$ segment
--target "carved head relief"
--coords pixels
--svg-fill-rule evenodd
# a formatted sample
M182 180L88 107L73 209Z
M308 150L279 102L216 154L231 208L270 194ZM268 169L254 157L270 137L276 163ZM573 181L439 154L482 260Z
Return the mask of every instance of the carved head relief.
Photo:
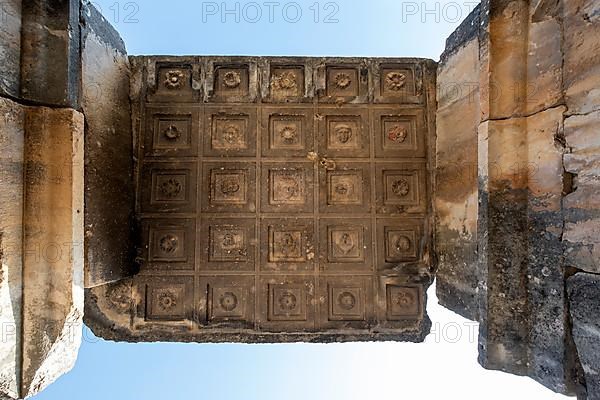
M403 179L399 179L395 181L394 181L392 185L392 192L396 195L402 197L403 197L409 194L410 190L410 186L407 180Z
M233 89L238 87L241 83L241 77L239 72L234 71L230 71L224 74L223 81L224 86L230 89Z
M385 79L385 84L387 89L393 91L397 91L401 90L404 86L406 82L406 75L402 73L398 72L388 72Z
M336 138L340 143L345 144L349 142L352 138L353 134L352 128L350 126L346 125L338 125L335 129Z
M406 128L400 125L394 125L389 129L388 134L388 139L394 142L401 143L403 143L406 139L408 135L408 132Z
M281 251L281 253L287 256L296 252L298 245L298 244L293 235L289 233L285 233L282 237L281 242L279 243Z
M355 295L348 291L344 291L338 295L337 302L339 307L347 311L351 310L356 306L357 302Z
M411 248L411 242L409 238L405 236L400 236L397 240L395 244L396 250L399 252L405 252L410 250Z
M184 74L179 70L170 70L165 73L165 79L164 83L165 87L172 90L181 88L184 77Z
M347 254L351 252L356 246L356 245L351 235L347 233L343 233L336 243L336 245L340 250L343 254Z
M238 304L238 299L236 295L232 292L225 292L220 296L219 300L219 304L221 308L225 311L230 312L236 309Z

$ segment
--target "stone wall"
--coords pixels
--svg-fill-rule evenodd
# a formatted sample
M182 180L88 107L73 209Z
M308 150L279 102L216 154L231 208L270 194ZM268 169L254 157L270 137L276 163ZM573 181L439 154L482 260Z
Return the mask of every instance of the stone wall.
M133 264L130 249L132 198L132 147L128 93L129 84L128 61L124 46L118 35L93 7L76 1L45 2L36 0L24 2L10 0L1 4L0 57L3 67L0 77L0 198L2 205L0 212L0 319L3 339L0 345L0 398L24 398L36 394L74 366L81 340L84 302L84 270L89 285L119 279L132 273ZM84 217L86 222L86 234L84 240ZM84 208L84 179L86 188Z
M568 293L576 293L579 298L600 296L592 274L578 274L579 270L598 274L598 247L600 223L598 219L598 108L599 30L597 21L600 8L599 1L484 1L449 39L438 72L439 105L437 123L437 250L440 263L438 274L438 296L444 306L480 322L480 361L485 367L530 376L551 389L563 393L580 393L586 388L598 387L598 360L589 357L600 337L590 338L591 329L582 337L582 327L592 327L596 320L587 313L568 309L579 302L568 298ZM449 169L455 162L462 166L454 173L462 178L465 168L474 158L479 182L447 179ZM468 77L479 75L481 81L474 90ZM478 205L473 204L471 195L478 191ZM574 348L585 362L582 370ZM594 390L588 390L588 398L597 398ZM478 95L474 105L465 101ZM573 342L571 322L575 327Z

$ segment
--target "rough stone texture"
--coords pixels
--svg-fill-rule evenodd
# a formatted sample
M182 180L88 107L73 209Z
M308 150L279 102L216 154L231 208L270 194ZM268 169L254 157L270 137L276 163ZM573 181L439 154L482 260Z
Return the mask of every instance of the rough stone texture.
M24 107L10 100L0 99L0 166L0 205L0 267L0 325L2 329L3 338L0 342L0 399L3 393L16 398L19 391L19 382L21 335L22 294L23 232L23 205L24 119Z
M8 0L0 3L0 65L2 65L2 70L0 73L0 95L7 95L13 97L18 97L19 93L20 75L21 33L21 0Z
M596 0L562 0L560 3L563 9L564 31L564 88L569 114L584 114L600 109L600 3Z
M79 18L80 14L80 2L76 0L59 0L55 1L35 0L23 1L22 14L21 55L21 98L41 104L64 106L78 108L79 102L81 78L80 32Z
M85 150L86 156L85 178L86 182L85 215L86 237L86 263L85 286L89 287L115 281L131 275L135 272L133 235L132 231L134 202L133 189L133 141L131 131L131 117L129 99L129 64L124 45L118 34L91 4L84 4L82 10L82 109L86 116Z
M477 131L480 120L479 75L479 44L476 35L473 39L452 50L451 54L442 56L443 61L438 67L438 104L437 115L435 209L436 207L436 252L438 259L438 268L436 276L437 295L441 304L466 317L474 320L478 318L477 287L477 243L476 239L477 217Z
M573 327L573 337L577 347L577 351L584 371L587 388L587 400L600 400L600 319L598 319L598 310L600 310L600 275L585 273L578 273L568 279L567 285L569 297L570 311Z
M0 284L0 319L3 323L2 360L0 372L0 393L13 398L31 396L44 388L74 365L79 347L83 316L83 115L73 110L27 107L2 99L0 107L3 117L0 138L2 153L0 168L0 184L13 190L2 190L2 218L0 224L0 250L2 265Z
M88 291L87 322L98 335L119 340L222 341L273 342L279 341L422 340L431 325L425 311L425 294L434 267L431 251L430 165L433 146L434 63L424 59L346 59L207 57L152 57L133 60L144 78L134 77L132 99L139 99L134 120L138 145L137 215L141 222L139 250L141 272L129 283L97 287ZM114 303L122 304L124 316L116 317ZM407 236L407 248L394 244ZM408 179L405 193L398 182Z
M600 198L598 194L600 190L600 133L600 112L592 112L586 115L576 115L568 117L565 121L565 139L569 152L564 155L564 169L573 176L570 192L564 199L565 213L565 228L563 239L566 245L566 261L568 265L593 273L600 273Z

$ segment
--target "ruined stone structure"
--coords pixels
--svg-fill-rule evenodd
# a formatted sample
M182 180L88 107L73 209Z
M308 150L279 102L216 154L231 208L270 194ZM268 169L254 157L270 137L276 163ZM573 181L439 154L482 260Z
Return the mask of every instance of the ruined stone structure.
M0 122L0 320L5 340L0 341L0 398L31 397L71 368L77 356L83 320L100 337L120 341L261 342L383 340L423 341L431 325L425 311L427 290L435 278L441 304L480 323L479 361L483 367L528 376L554 391L594 400L600 398L600 182L600 0L485 0L449 38L440 62L412 58L129 57L119 36L91 5L73 0L53 1L6 1L0 35L0 108L4 117Z

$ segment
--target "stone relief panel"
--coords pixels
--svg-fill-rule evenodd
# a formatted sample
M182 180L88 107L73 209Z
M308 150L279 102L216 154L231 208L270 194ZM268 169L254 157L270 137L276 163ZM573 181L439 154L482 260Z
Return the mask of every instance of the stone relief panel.
M202 220L201 225L201 250L200 254L204 257L200 266L200 270L215 271L255 271L256 246L255 219L249 218L207 218Z
M147 219L142 222L145 245L142 249L143 255L148 261L144 266L144 269L153 270L180 270L185 269L190 270L194 270L195 264L196 224L194 219Z
M256 183L256 168L254 163L212 162L202 163L203 173L203 188L206 188L202 195L202 210L208 212L245 212L252 213L256 211L255 191L254 190Z
M373 130L375 134L376 157L381 158L406 158L425 157L426 153L426 129L424 123L424 115L422 110L402 108L404 109L392 109L378 110L374 112L373 122L374 124Z
M161 108L149 108L146 120L144 143L144 150L147 157L175 156L188 157L193 157L197 156L198 146L198 141L200 129L199 122L200 119L198 111L191 108L159 107Z
M299 157L306 158L308 154L314 150L314 140L313 131L314 119L312 109L308 108L266 108L263 110L262 131L262 155L269 157Z
M351 109L353 110L323 109L319 113L321 122L319 125L319 140L320 150L324 156L331 157L370 157L370 136L368 128L368 113L366 109Z
M261 208L263 212L272 213L312 213L314 209L314 165L311 163L285 163L263 163L262 168L262 201Z
M229 107L221 108L211 108L207 110L206 120L206 124L209 134L204 135L204 155L208 157L237 156L256 156L256 110L251 108Z
M143 181L142 202L142 208L143 212L168 212L191 213L196 211L197 172L195 163L186 162L182 163L166 163L152 162L144 165L142 176Z
M408 62L381 62L377 60L276 59L201 57L194 59L164 58L153 65L149 58L146 65L149 80L139 110L140 116L137 202L140 224L140 273L134 277L131 292L133 313L128 333L141 339L150 334L163 340L207 341L382 340L422 340L429 322L424 312L425 291L429 283L429 239L428 110L426 104L404 100L419 100L419 69ZM163 68L181 66L183 75L175 74L171 84L182 89L166 89ZM384 63L390 75L387 81L382 74Z

